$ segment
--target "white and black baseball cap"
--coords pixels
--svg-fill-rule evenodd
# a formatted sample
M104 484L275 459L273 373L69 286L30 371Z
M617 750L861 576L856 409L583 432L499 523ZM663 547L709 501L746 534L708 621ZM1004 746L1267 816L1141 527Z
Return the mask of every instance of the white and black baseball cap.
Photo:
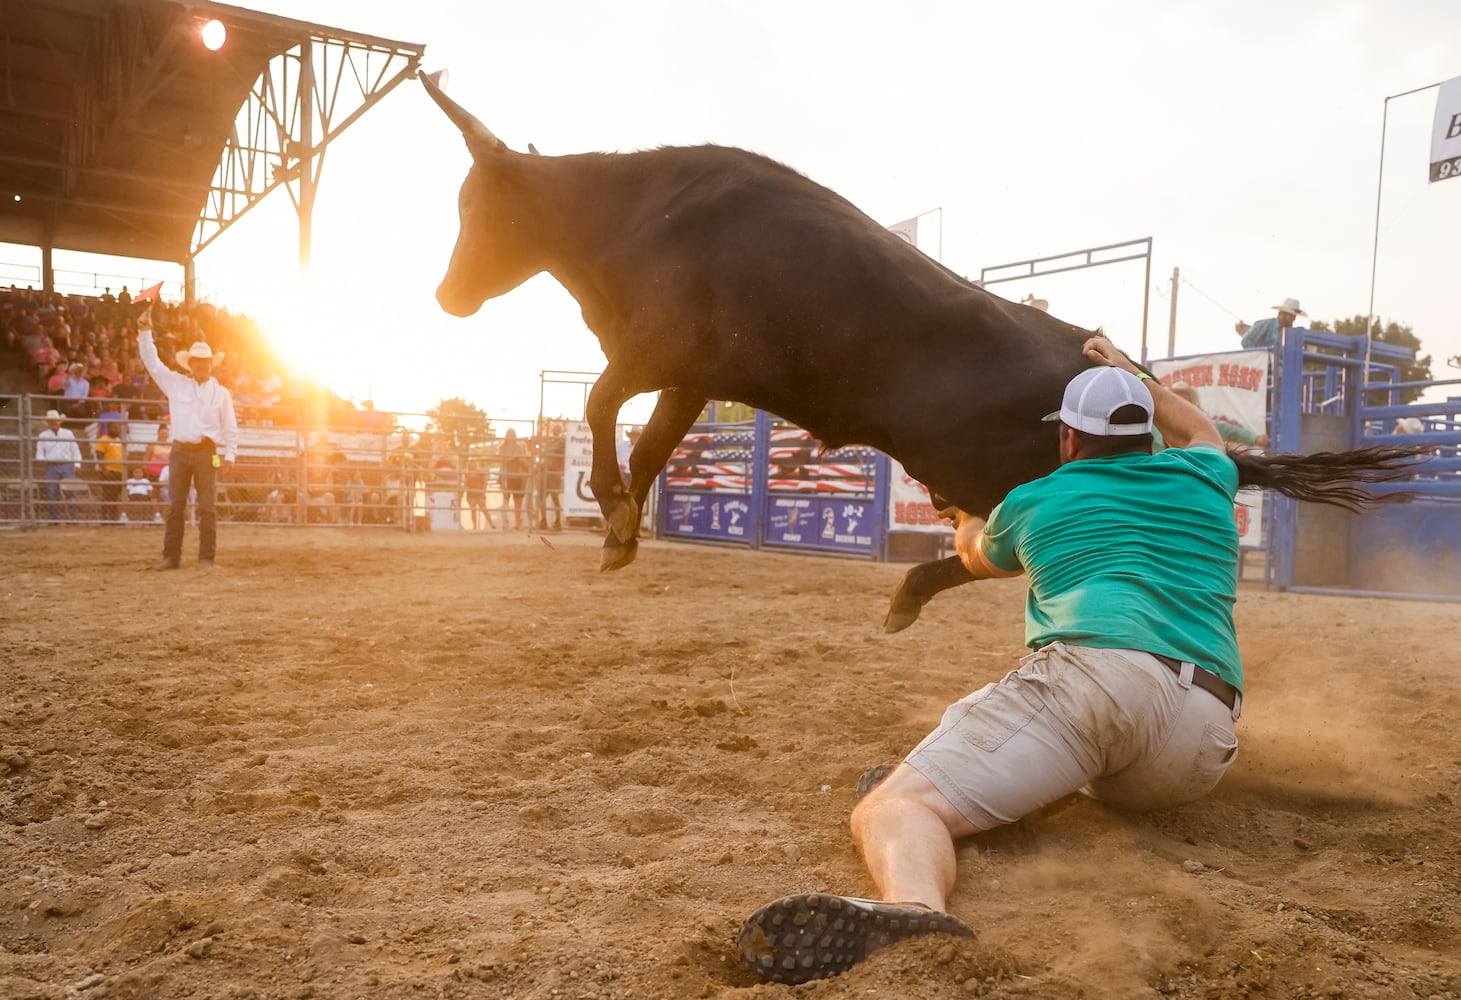
M1076 430L1099 436L1132 436L1151 433L1154 403L1150 392L1138 377L1116 367L1102 366L1083 371L1067 384L1060 409L1044 417L1044 421L1059 421ZM1145 419L1134 423L1121 422L1111 423L1111 416L1127 405L1139 406L1145 413Z

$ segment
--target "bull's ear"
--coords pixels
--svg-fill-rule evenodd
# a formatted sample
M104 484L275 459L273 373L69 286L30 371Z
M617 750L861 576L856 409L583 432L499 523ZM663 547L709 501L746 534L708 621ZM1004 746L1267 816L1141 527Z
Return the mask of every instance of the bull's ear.
M541 155L539 151L532 142L528 142L528 149L529 153L535 156Z
M473 116L444 93L440 84L444 70L431 74L419 74L422 83L433 100L461 130L474 156L481 152L505 152L509 148Z

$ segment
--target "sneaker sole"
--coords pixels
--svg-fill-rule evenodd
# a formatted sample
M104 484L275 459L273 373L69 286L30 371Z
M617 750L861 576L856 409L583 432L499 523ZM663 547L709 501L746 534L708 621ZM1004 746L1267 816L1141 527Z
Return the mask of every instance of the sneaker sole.
M885 780L897 767L896 763L873 765L862 773L856 787L855 797L859 801Z
M972 939L975 932L953 916L915 905L891 903L812 893L789 896L764 906L743 923L736 945L742 962L755 973L771 981L792 985L841 974L865 960L873 951L896 942L938 933Z

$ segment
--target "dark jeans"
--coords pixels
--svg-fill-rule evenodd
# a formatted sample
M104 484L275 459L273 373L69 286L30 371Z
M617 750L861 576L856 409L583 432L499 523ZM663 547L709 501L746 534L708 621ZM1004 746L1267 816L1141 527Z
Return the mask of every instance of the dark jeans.
M197 521L199 534L198 559L213 560L216 549L216 471L213 465L214 450L203 446L174 443L170 451L168 484L170 495L170 503L166 521L163 554L164 558L180 561L188 498L190 488L196 488Z
M104 469L98 473L99 487L101 502L101 521L114 521L118 519L119 508L118 503L123 487L123 474L119 471L109 471Z
M69 501L62 503L64 492L62 481L76 476L74 464L68 463L48 463L45 472L49 514L52 521L68 520L73 522L78 517L75 505Z

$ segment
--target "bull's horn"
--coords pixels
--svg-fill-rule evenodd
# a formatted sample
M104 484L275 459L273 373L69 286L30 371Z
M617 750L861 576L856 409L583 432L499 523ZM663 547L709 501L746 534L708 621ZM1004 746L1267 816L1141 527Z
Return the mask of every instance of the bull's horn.
M484 145L491 149L506 150L507 146L473 116L444 93L439 82L445 70L440 70L435 73L427 74L419 74L421 80L428 93L462 132L469 145Z

